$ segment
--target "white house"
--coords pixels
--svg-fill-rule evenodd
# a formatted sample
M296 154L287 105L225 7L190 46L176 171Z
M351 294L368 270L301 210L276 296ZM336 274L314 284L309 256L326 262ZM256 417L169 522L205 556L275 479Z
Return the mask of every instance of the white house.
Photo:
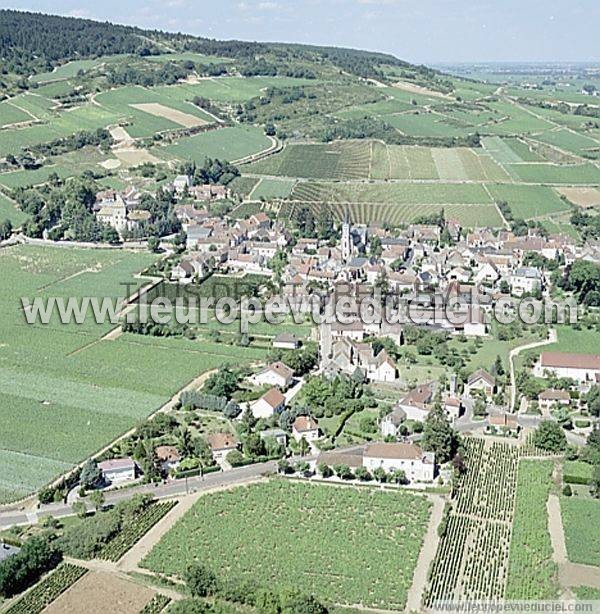
M541 273L537 268L531 267L522 267L515 270L513 274L510 277L511 293L516 296L521 296L526 293L533 293L542 288L542 278Z
M545 377L548 372L560 377L572 378L582 384L590 382L596 383L597 379L600 379L600 355L579 354L558 352L543 352L534 367L534 374L538 377Z
M177 195L181 194L187 189L191 188L192 184L192 180L190 176L186 175L178 175L173 182L173 188Z
M263 418L270 418L274 414L283 411L285 404L285 398L279 389L274 387L269 390L258 399L251 405L251 410L254 417L258 419Z
M213 459L216 463L221 464L224 462L228 453L237 449L240 443L232 433L219 432L208 435L207 440L211 449Z
M380 430L382 437L398 437L400 425L407 419L406 413L401 407L396 407L392 412L384 416L380 423Z
M255 384L260 385L267 385L276 386L282 389L287 388L292 383L293 375L293 370L282 362L278 361L269 365L252 378Z
M292 435L296 442L298 442L303 438L309 443L316 441L320 437L318 422L310 416L298 416L295 420L292 427Z
M462 407L460 399L454 396L450 396L445 399L443 403L443 408L449 420L454 421L460 417Z
M368 380L382 382L394 382L397 378L397 370L395 362L390 357L385 349L382 349L377 356L368 363L366 376Z
M98 466L102 473L102 476L105 482L109 484L116 484L135 479L136 466L134 460L127 458L122 459L113 459L100 462Z
M486 398L491 398L494 392L494 389L496 385L496 381L493 376L483 369L479 369L470 375L464 388L464 392L465 396L469 396L473 394L473 392L481 391L485 394Z
M430 411L434 393L434 388L433 384L422 384L413 389L398 401L397 409L401 409L404 413L407 419L422 422L424 422Z
M293 350L298 348L300 344L299 339L295 335L291 333L287 333L283 332L275 336L271 345L275 348L282 349L289 349Z
M398 470L404 471L408 480L412 482L430 482L434 480L435 462L435 455L431 452L425 452L417 445L410 443L387 443L377 442L366 445L363 457L363 466L371 472L378 468L382 468L387 472L392 472Z

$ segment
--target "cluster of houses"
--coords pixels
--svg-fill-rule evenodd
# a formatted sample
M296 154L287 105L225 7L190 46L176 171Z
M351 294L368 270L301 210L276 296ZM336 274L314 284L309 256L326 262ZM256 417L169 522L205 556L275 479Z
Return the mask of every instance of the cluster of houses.
M129 186L121 191L113 189L104 190L97 193L93 209L97 220L111 226L121 234L134 231L139 227L141 223L150 219L150 212L140 207L142 192L133 186ZM166 186L172 193L177 200L185 197L197 203L207 203L224 199L229 196L229 191L226 186L210 184L198 185L193 185L191 177L184 175L180 175L170 184ZM183 209L195 210L193 204L188 206L182 205Z
M271 276L272 272L268 267L269 260L274 257L278 250L283 249L292 238L279 224L273 224L270 218L263 212L252 215L231 225L221 217L211 216L207 209L198 209L191 205L184 204L175 206L175 212L187 236L187 255L172 270L172 278L182 281L205 275L209 270L220 269L228 272L251 273Z
M187 235L186 254L171 271L172 278L183 282L203 277L210 272L274 275L269 263L279 251L287 252L279 268L280 295L297 308L313 310L315 296L325 312L332 306L341 288L356 299L378 287L395 296L397 306L425 293L434 294L437 300L423 303L415 325L468 337L485 337L489 334L488 313L498 299L546 293L549 282L543 269L531 265L531 253L567 266L578 259L600 262L600 248L594 245L578 246L571 237L560 235L545 237L532 228L526 236L516 236L511 232L480 229L464 234L458 221L448 219L443 225L415 224L395 234L380 226L353 225L345 219L338 244L313 238L296 239L280 224L261 211L242 219L232 220L211 214L209 207L181 203L174 210ZM457 421L476 396L491 404L498 387L495 376L482 368L470 374L461 393L457 392L455 375L448 390L439 390L437 382L422 383L411 390L400 392L392 411L383 417L378 425L383 442L369 444L360 454L344 454L347 466L404 471L410 481L426 482L434 480L435 458L414 443L405 443L405 421L424 422L438 400L451 421ZM320 361L317 372L326 376L361 373L367 382L389 384L401 391L397 365L385 349L375 352L369 338L386 338L402 344L404 323L390 323L384 318L364 319L357 309L342 321L324 321L318 328ZM296 383L293 370L281 361L269 364L251 377L251 383L265 391L245 408L257 419L270 419L291 404L290 392ZM537 376L569 377L583 390L600 381L600 357L544 351L532 371ZM187 176L177 177L173 184L174 194L205 201L227 198L227 190L219 186L193 186ZM241 446L234 434L222 432L207 437L215 462L224 466L228 454ZM303 439L313 448L321 435L318 423L312 416L297 416L290 435L297 443ZM127 459L104 462L100 467L110 483L135 476L135 463ZM103 195L99 213L108 206L109 197L119 204L119 224L128 229L129 215L136 212L134 195ZM542 411L570 403L569 391L549 389L538 395ZM493 431L516 432L519 428L514 415L490 414L487 425ZM164 470L176 468L181 459L174 446L162 446L154 451ZM274 348L297 349L299 341L294 335L283 333L273 340ZM272 437L287 445L287 433L272 427L262 432L260 437ZM450 310L455 317L448 317L448 306L460 299L460 306ZM327 462L329 453L323 453L317 462Z
M96 194L96 200L93 208L97 220L114 228L121 235L126 231L132 232L138 228L141 222L150 220L150 212L140 208L140 204L142 193L133 187L129 187L121 192L112 189L101 191Z

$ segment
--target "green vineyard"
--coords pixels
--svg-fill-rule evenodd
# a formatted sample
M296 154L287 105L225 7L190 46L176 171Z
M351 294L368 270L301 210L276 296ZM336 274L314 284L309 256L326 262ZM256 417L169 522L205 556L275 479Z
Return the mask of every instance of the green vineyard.
M116 562L159 521L170 511L174 508L177 503L176 501L170 501L161 503L154 503L147 507L142 513L137 516L135 523L130 523L119 532L116 537L106 544L100 553L98 558Z
M64 563L40 582L31 590L4 612L4 614L38 614L41 612L87 572L87 569L72 564Z
M550 541L547 528L546 503L549 491L552 461L521 460L523 453L531 457L535 451L531 446L523 448L498 442L486 442L482 439L469 439L465 441L467 470L458 482L429 577L429 582L424 598L424 606L431 607L445 600L485 600L550 598L554 596L554 574Z

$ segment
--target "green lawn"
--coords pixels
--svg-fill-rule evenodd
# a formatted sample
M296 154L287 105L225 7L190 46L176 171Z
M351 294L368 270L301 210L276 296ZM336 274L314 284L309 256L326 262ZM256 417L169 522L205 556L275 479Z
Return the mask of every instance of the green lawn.
M348 605L361 603L367 607L403 610L427 524L429 504L424 497L402 492L390 493L373 490L317 485L275 480L268 483L249 486L201 497L191 510L174 526L142 562L143 566L157 572L182 576L190 563L200 561L221 576L248 580L259 586L294 586L323 600Z
M558 338L556 343L543 347L543 351L556 351L580 354L597 354L600 346L600 331L584 328L578 330L570 326L562 325L556 326Z
M600 533L597 529L600 523L600 501L592 499L585 499L578 497L561 497L560 503L568 557L571 562L591 565L600 566Z

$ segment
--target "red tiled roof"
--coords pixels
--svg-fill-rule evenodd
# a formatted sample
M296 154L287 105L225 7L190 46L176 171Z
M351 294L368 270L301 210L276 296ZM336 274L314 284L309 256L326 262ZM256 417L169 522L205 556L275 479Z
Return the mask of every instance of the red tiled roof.
M542 352L541 357L541 367L571 368L578 369L600 370L600 355L581 354L557 352Z

